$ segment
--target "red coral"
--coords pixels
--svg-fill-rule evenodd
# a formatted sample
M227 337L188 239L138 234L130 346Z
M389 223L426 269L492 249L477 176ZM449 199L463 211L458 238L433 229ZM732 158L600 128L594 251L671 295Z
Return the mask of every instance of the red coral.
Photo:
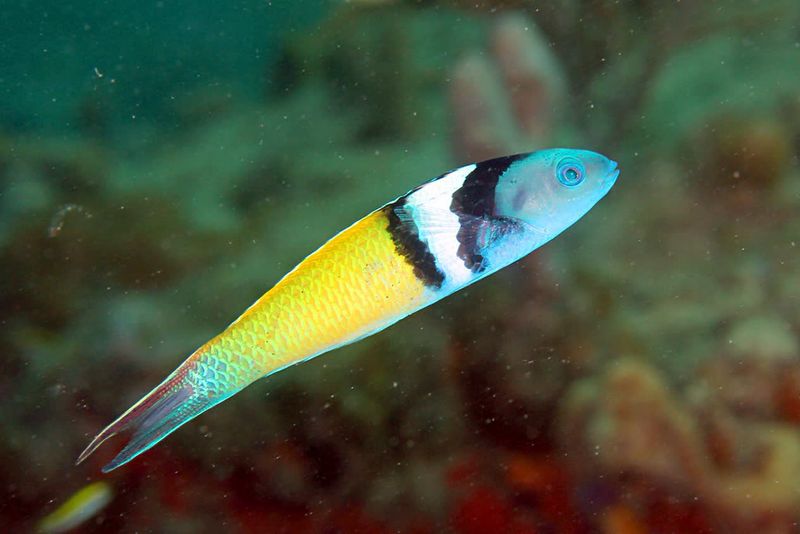
M522 534L536 534L536 528L515 516L513 506L497 492L486 486L478 486L469 492L456 506L451 516L451 527L460 534L483 534L489 532L500 532Z

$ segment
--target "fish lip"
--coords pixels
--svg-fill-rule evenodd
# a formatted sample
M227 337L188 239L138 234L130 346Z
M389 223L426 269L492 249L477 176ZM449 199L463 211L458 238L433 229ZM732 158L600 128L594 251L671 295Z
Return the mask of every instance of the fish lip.
M609 170L606 175L605 180L609 185L613 185L616 181L620 173L620 170L616 161L610 160Z

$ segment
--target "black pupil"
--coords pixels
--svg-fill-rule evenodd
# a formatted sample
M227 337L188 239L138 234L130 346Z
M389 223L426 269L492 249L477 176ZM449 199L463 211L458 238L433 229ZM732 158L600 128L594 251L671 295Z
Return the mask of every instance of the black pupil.
M570 168L565 169L565 176L568 181L572 182L577 181L578 177L578 173L576 169L572 167L568 167Z

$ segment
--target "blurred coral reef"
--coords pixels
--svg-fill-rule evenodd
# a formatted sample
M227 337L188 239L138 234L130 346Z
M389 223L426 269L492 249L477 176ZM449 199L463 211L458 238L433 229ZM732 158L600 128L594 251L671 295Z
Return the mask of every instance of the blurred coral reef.
M433 175L464 162L555 145L594 147L621 162L622 178L608 199L565 235L524 261L373 338L273 376L192 423L130 465L107 476L115 499L84 527L89 531L381 532L542 533L798 532L800 528L800 165L800 80L787 65L799 65L798 6L786 1L752 3L556 2L539 8L528 2L353 2L334 5L313 30L290 32L282 41L261 102L210 87L193 88L171 105L175 125L160 130L151 123L129 131L116 125L108 75L81 102L69 133L55 135L0 129L0 337L4 346L0 415L0 522L11 531L31 530L38 519L98 475L114 446L76 468L73 460L88 440L324 240L363 214Z

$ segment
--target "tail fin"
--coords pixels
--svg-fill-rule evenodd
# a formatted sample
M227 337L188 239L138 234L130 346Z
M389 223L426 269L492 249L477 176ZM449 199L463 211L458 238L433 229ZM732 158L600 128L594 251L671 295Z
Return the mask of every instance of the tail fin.
M129 442L115 458L101 470L106 473L128 462L152 447L182 425L232 395L235 391L228 394L216 395L205 388L201 391L188 380L187 368L190 364L191 358L179 367L159 385L96 436L78 458L76 464L81 463L99 447L103 442L122 431L132 429L133 434Z

